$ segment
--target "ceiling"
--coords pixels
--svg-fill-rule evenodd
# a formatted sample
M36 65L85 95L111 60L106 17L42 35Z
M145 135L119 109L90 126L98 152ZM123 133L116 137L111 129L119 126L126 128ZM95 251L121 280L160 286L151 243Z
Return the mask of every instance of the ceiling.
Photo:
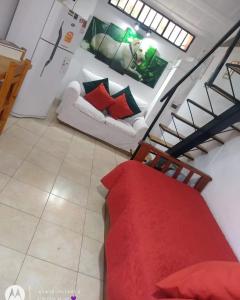
M166 14L166 16L170 17L181 25L186 27L190 31L197 36L202 36L210 42L215 42L223 36L231 26L232 27L240 18L240 0L147 0L148 3L161 12Z

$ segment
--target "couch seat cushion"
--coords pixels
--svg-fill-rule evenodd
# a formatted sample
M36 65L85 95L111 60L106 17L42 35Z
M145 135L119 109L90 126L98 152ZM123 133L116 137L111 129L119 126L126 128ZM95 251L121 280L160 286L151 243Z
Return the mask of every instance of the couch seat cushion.
M105 117L103 113L98 110L82 97L80 96L77 100L74 105L78 110L96 120L100 122L105 122Z
M106 120L106 125L114 129L116 129L120 131L125 134L129 135L130 136L135 136L136 134L136 132L132 126L127 122L123 120L116 120L109 116L107 116L105 120Z

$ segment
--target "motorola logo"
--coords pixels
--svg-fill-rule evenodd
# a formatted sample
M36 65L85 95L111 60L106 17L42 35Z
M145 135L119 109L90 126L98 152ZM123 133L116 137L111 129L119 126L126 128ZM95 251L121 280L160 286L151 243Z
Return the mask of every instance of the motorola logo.
M25 292L23 288L19 286L15 285L8 287L6 291L5 292L5 299L8 300L24 300L25 298Z

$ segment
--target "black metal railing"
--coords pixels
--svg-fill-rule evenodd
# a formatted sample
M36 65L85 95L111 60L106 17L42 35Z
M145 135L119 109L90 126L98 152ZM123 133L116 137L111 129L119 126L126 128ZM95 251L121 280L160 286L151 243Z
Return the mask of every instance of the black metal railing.
M240 118L238 121L239 105L240 107L239 101L235 97L235 96L230 78L230 82L233 93L233 96L221 90L221 88L217 87L213 84L219 73L225 65L229 68L231 64L226 64L227 61L233 50L236 46L240 38L240 29L227 50L223 58L215 70L210 78L206 83L206 91L209 86L214 89L225 97L229 100L236 103L236 107L229 110L223 115L218 116L214 114L212 107L210 114L215 118L215 122L224 122L220 127L222 131L228 125L233 127L232 122L236 122L240 121ZM159 119L163 113L171 99L178 89L195 71L199 69L218 48L222 46L224 42L236 32L240 27L240 19L215 45L200 61L177 82L159 101L163 103L163 104L150 125L144 136L142 140L145 141L149 136L156 123L160 120ZM198 130L194 132L192 137L180 138L179 144L173 146L173 149L168 149L168 153L176 157L177 157L192 148L196 147L197 143L191 143L194 137L198 139L198 144L205 141L209 136L213 137L213 133L214 135L220 132L214 127L216 124L209 122L204 129L198 128ZM131 158L132 160L140 149L140 144L134 152ZM211 130L206 134L206 130ZM190 145L187 144L190 142ZM240 73L240 67L239 70Z

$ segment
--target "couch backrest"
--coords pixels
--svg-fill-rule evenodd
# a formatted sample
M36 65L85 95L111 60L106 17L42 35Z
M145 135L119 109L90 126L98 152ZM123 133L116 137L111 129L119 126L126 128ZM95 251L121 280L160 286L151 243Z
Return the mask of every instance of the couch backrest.
M98 80L104 78L104 77L97 74L95 74L87 69L84 68L82 71L82 78L79 80L86 81L91 81ZM123 86L109 79L109 84L110 94L112 95L116 93L125 88L125 86ZM133 94L134 97L140 109L146 113L144 114L146 114L148 106L148 103L138 97ZM81 82L80 83L81 85Z

